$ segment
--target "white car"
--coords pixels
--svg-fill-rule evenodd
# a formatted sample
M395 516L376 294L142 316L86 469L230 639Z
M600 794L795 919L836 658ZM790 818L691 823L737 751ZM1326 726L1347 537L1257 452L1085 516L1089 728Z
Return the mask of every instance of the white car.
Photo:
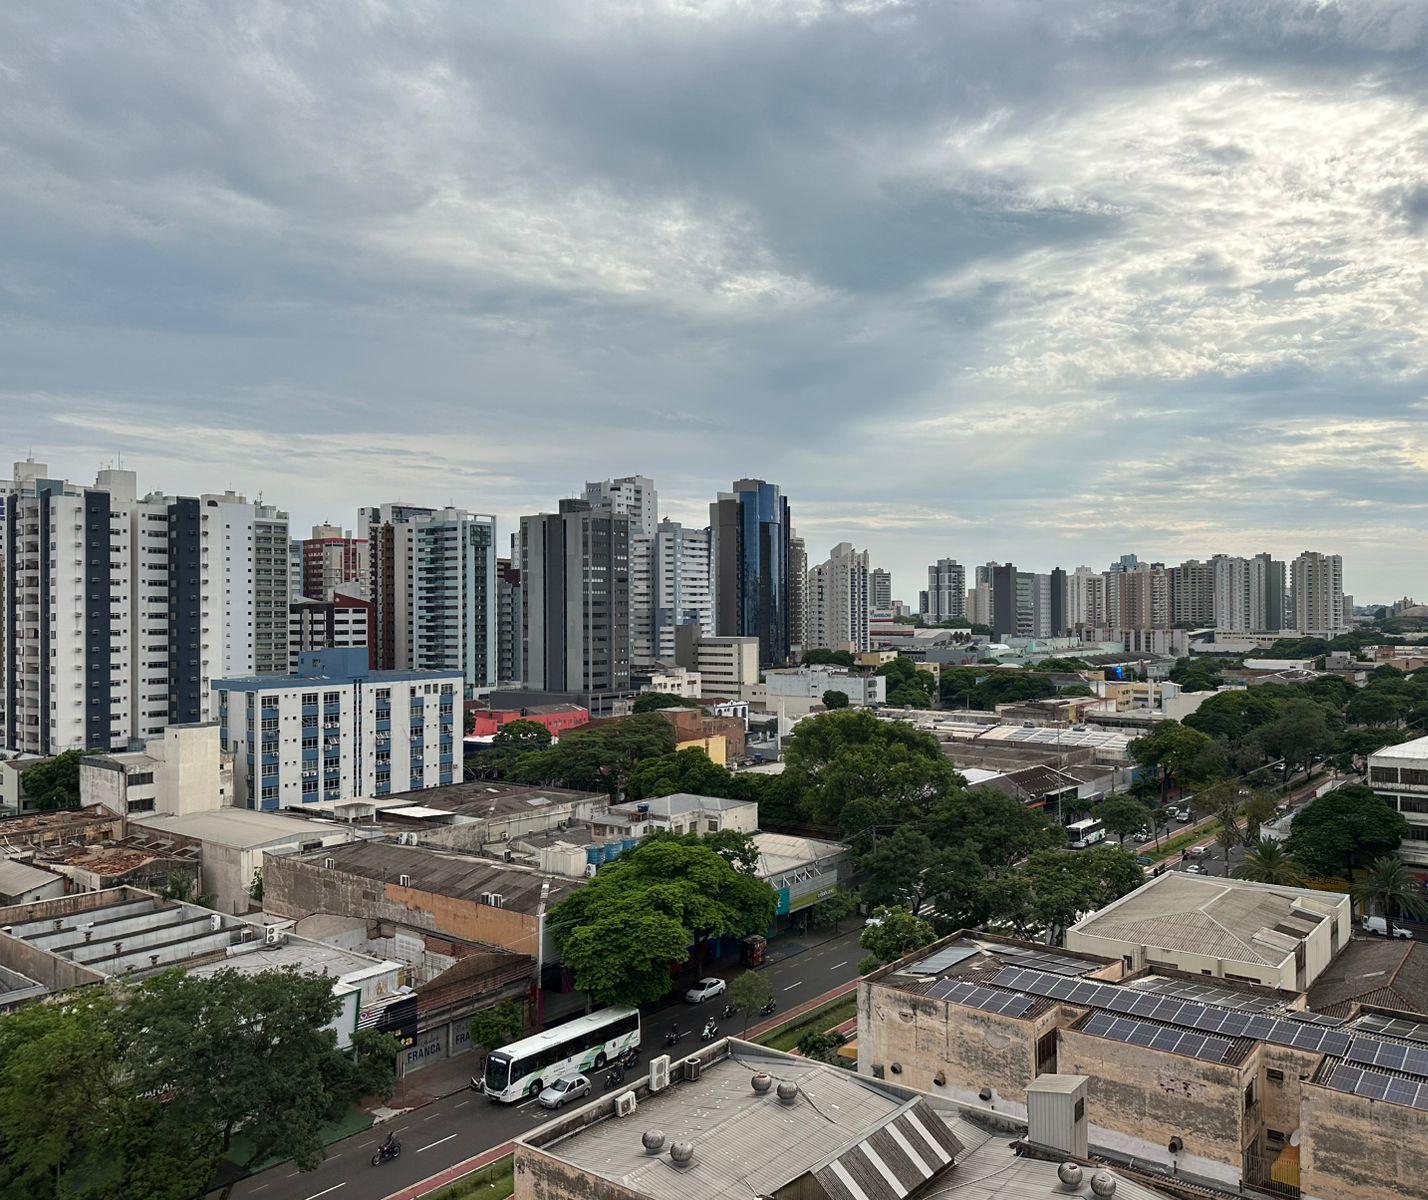
M1206 869L1198 864L1192 863L1188 863L1181 868L1185 873L1202 874L1207 874Z
M685 994L685 1000L692 1004L698 1004L718 996L726 991L727 985L724 979L716 977L708 977L698 980Z

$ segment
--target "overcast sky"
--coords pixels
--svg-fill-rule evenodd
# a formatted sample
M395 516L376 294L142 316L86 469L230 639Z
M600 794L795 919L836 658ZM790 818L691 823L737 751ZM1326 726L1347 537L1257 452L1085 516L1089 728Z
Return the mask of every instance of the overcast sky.
M608 474L654 475L666 515L705 523L711 495L744 474L783 484L813 561L847 538L894 571L894 594L913 602L931 558L1099 567L1128 550L1150 559L1319 548L1344 554L1347 586L1362 601L1428 592L1428 6L1417 0L1017 4L1016 0L656 2L119 4L0 5L0 446L80 481L120 454L146 489L257 491L291 510L295 530L325 518L351 525L356 505L400 498L497 512L503 527Z

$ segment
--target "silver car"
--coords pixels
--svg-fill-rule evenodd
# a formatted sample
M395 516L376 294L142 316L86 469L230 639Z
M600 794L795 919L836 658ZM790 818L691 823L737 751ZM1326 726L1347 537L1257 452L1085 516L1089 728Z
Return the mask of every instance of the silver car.
M578 1074L558 1079L541 1091L538 1097L540 1105L549 1109L557 1109L567 1102L587 1096L591 1087L589 1079L585 1076Z

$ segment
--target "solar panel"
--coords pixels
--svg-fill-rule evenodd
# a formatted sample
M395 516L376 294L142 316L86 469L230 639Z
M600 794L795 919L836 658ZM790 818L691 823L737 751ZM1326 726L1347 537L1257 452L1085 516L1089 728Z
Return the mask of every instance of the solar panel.
M998 945L989 948L999 957L1011 960L1016 965L1068 976L1081 976L1098 969L1101 964L1079 960L1056 954L1016 947Z
M974 946L963 945L949 946L903 969L906 973L920 975L937 975L967 958L974 956L980 951Z
M1346 1056L1349 1061L1371 1064L1419 1076L1428 1076L1428 1050L1398 1043L1387 1042L1365 1037L1355 1038Z
M1156 1025L1104 1012L1098 1012L1091 1015L1081 1027L1081 1032L1132 1045L1146 1046L1211 1062L1224 1062L1230 1051L1231 1043L1224 1039Z
M1025 1016L1036 1003L1030 996L1000 991L967 982L948 979L939 981L928 990L927 996L995 1013L1017 1017Z
M1130 985L1137 990L1149 993L1176 997L1214 1006L1252 1011L1271 1011L1281 1006L1278 1001L1264 997L1236 992L1232 990L1188 981L1152 977Z
M1366 1032L1377 1033L1421 1043L1428 1043L1428 1024L1403 1019L1391 1018L1378 1014L1364 1014L1355 1023L1355 1028Z

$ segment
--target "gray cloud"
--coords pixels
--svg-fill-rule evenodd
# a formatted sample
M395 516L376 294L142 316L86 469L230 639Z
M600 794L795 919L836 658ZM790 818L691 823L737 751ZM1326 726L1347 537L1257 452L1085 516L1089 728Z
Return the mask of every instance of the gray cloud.
M654 473L671 514L693 520L730 477L757 473L785 484L816 555L844 537L869 546L910 600L928 556L1014 557L1032 566L1231 549L1341 548L1359 595L1411 592L1428 542L1419 520L1427 468L1424 216L1426 10L1409 0L1062 3L558 3L480 6L430 3L96 7L81 23L34 5L0 11L0 437L77 477L121 451L152 486L261 489L307 523L394 495L447 499L512 519L603 473Z

